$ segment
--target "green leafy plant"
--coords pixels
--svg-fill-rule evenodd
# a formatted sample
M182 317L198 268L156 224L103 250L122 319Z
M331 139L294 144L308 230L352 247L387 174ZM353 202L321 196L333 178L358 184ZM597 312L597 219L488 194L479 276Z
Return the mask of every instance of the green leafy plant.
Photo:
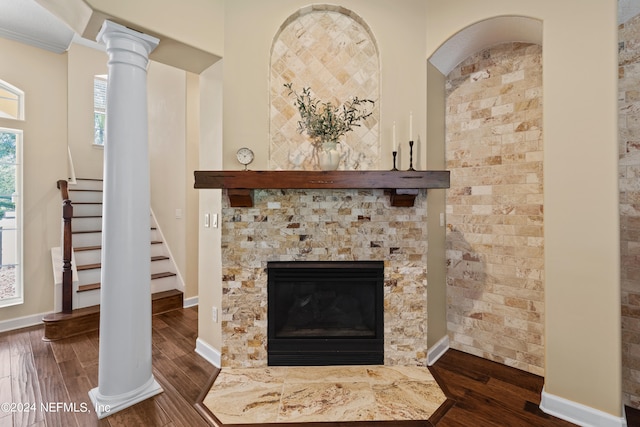
M375 102L372 100L355 97L340 106L336 106L330 102L322 102L314 97L310 88L305 86L299 94L292 86L292 82L283 85L289 89L289 96L295 97L294 106L298 109L301 119L298 123L298 133L305 133L312 138L314 146L319 146L322 142L329 141L339 142L340 138L355 127L360 126L359 122L371 115Z

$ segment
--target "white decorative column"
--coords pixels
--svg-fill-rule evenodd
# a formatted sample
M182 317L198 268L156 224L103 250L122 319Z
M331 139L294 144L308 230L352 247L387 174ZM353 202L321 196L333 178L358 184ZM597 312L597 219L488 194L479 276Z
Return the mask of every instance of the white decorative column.
M109 55L108 70L106 140L104 150L101 301L99 362L99 386L88 392L98 416L102 418L162 392L152 373L152 348L150 270L150 196L147 111L147 74L148 54L159 44L157 39L106 20L96 40L105 44Z

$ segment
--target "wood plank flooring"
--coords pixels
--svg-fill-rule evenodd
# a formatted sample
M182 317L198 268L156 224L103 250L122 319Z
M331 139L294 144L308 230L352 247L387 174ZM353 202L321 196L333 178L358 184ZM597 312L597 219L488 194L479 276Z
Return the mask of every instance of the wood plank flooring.
M77 427L96 426L106 427L205 426L210 425L194 407L203 393L209 389L216 369L194 352L197 335L197 306L153 316L153 371L156 379L164 389L163 393L101 420L97 420L87 392L98 385L98 332L93 332L54 342L43 342L43 328L39 326L0 334L0 403L12 403L16 412L6 412L0 404L0 427L45 426ZM450 399L432 418L431 422L414 422L413 426L464 427L517 427L521 426L552 427L564 427L572 424L542 413L538 408L543 378L453 350L449 351L430 369ZM19 404L29 404L28 411ZM347 422L334 425L352 425Z
M523 371L454 350L449 350L430 369L450 401L451 406L439 420L433 420L438 427L517 427L521 426L552 427L574 426L572 424L544 413L539 409L540 397L543 385L543 378Z
M193 406L199 395L210 383L213 367L194 352L197 335L197 306L158 314L153 317L153 373L165 392L154 397L101 420L97 419L87 392L98 385L98 341L99 335L97 331L53 342L42 341L44 328L40 326L0 334L0 427L43 426L79 427L92 426L112 427L153 426L183 426L196 427L209 425ZM1 403L11 403L15 412L7 412Z

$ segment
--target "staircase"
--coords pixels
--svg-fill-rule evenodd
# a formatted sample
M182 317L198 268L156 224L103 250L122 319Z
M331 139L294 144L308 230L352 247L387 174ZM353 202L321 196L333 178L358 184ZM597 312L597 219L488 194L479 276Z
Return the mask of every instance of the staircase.
M99 325L102 229L102 180L94 179L77 179L75 184L68 184L68 196L73 206L73 216L71 221L73 253L72 267L75 271L73 275L72 302L72 313L54 313L43 318L45 329L44 339L50 341L56 340L98 329ZM175 266L153 215L150 213L151 276L150 276L152 308L153 314L181 308L183 304L183 293L178 289L182 288ZM54 268L62 268L61 263L54 262Z
M75 185L69 185L69 197L73 201L74 213L72 221L73 239L73 248L78 280L74 285L73 293L73 309L81 308L99 304L100 298L102 223L102 180L86 179L77 179ZM174 266L167 248L162 239L154 218L151 216L150 242L151 248L151 292L156 293L179 288L177 277Z

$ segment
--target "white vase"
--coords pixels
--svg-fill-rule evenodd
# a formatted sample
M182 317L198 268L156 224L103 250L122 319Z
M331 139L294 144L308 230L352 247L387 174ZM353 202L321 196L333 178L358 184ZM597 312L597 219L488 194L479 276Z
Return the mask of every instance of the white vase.
M337 141L325 141L321 143L317 153L318 157L318 165L320 169L326 171L337 170L339 166L340 160L340 153L337 149Z

